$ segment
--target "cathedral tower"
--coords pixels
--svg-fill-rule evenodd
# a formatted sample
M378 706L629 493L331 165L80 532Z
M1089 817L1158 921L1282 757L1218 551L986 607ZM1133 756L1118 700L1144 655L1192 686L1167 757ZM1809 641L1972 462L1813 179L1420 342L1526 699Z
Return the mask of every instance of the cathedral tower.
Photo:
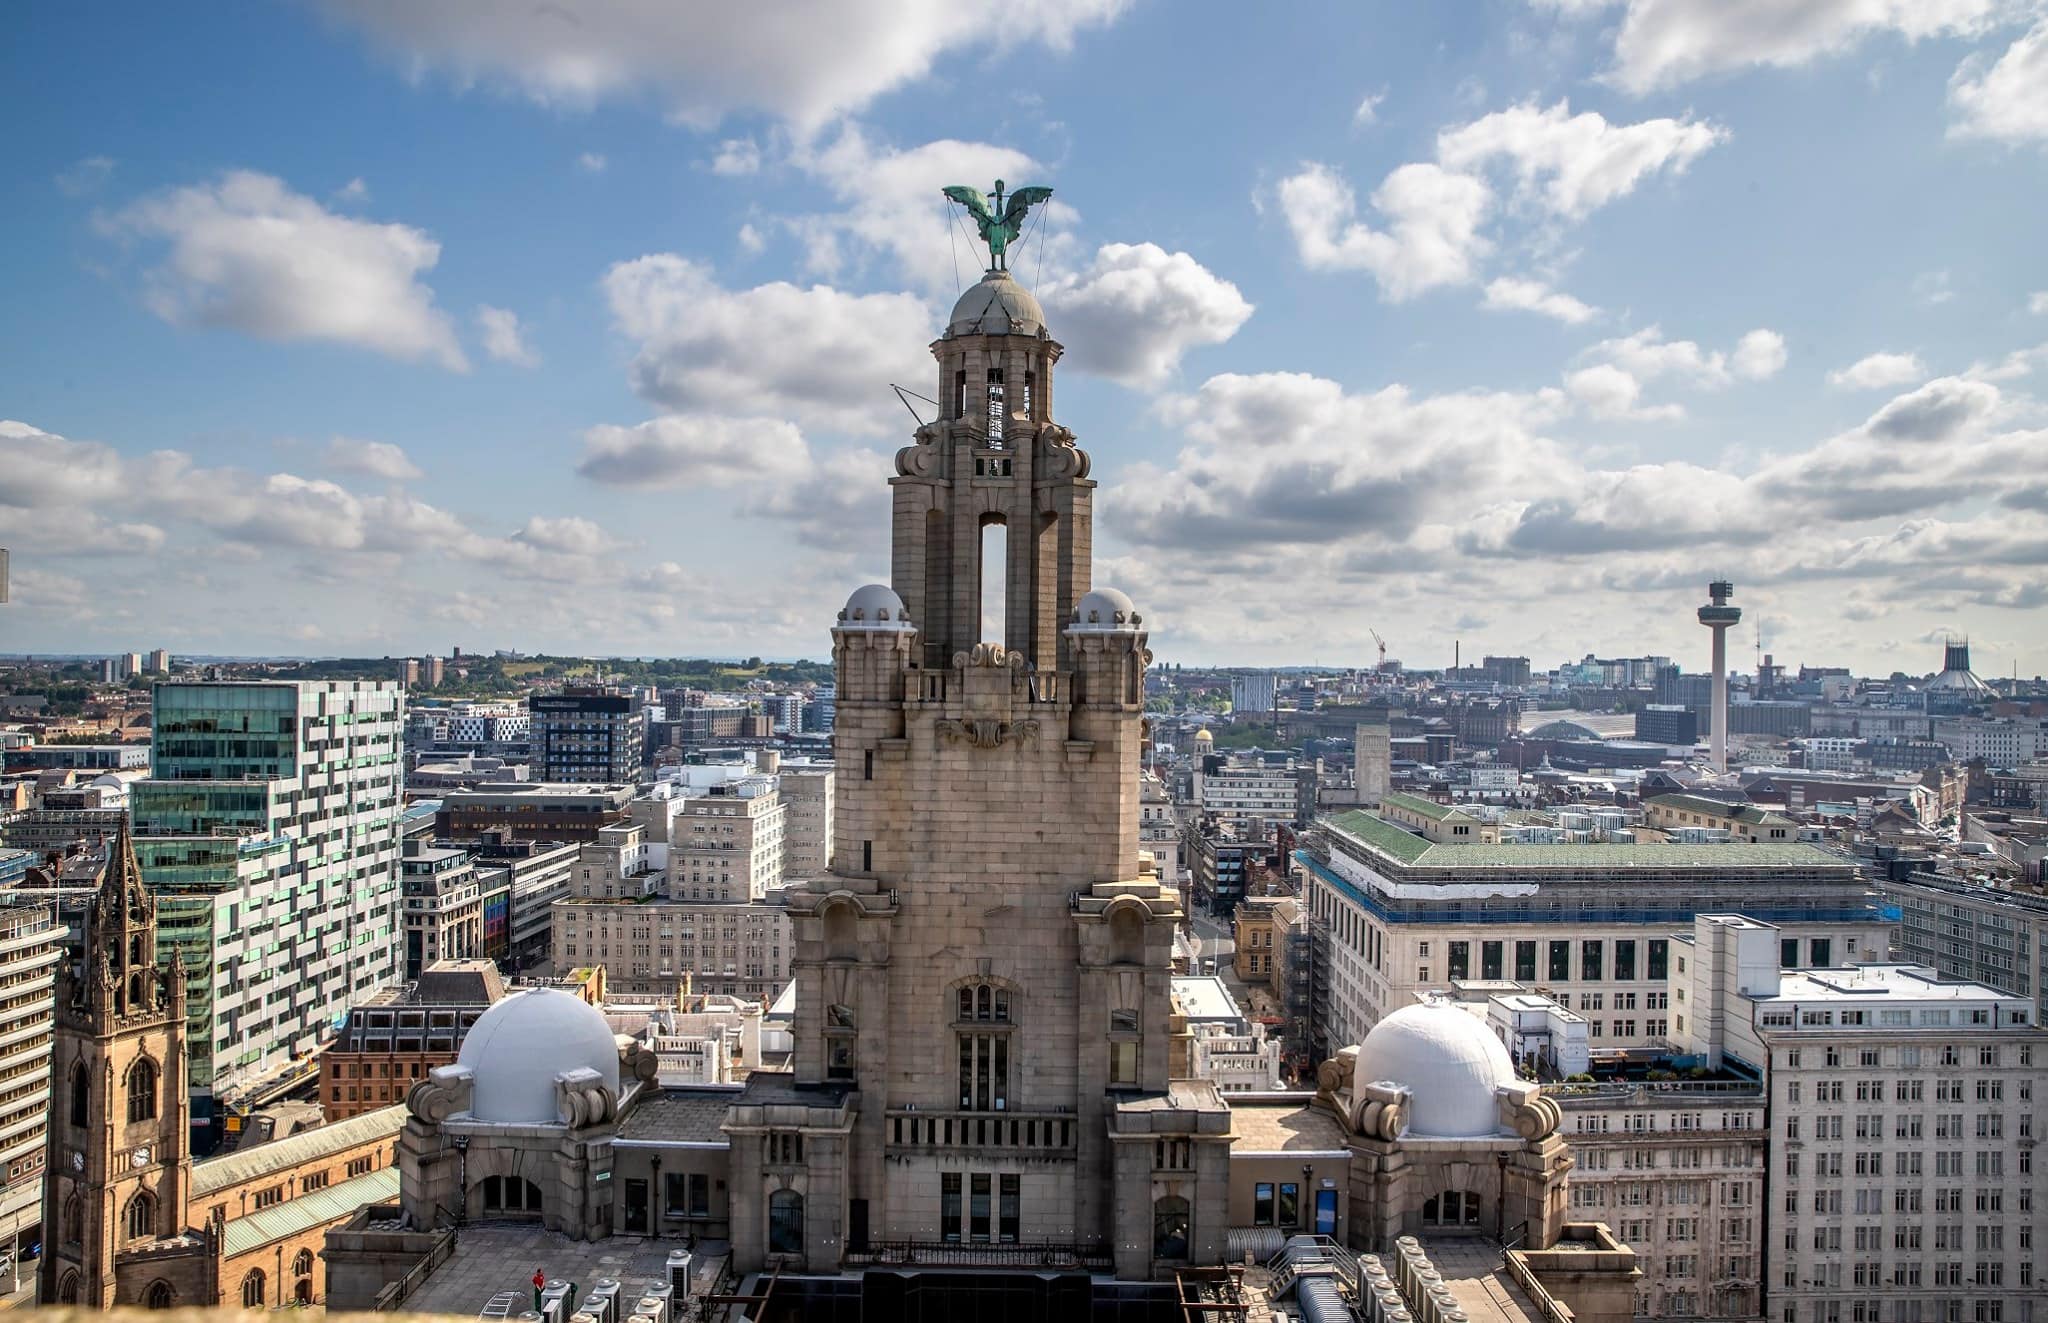
M901 1259L916 1244L961 1245L964 1261L1003 1265L1005 1245L1032 1246L1136 1280L1221 1258L1230 1116L1210 1084L1169 1078L1170 945L1181 916L1177 894L1140 863L1139 819L1146 629L1129 598L1091 585L1092 492L1087 455L1052 417L1053 373L1061 354L1035 298L997 268L961 297L933 349L942 411L895 458L891 584L855 591L834 627L836 816L831 869L792 894L796 999L794 1077L756 1077L730 1116L735 1264L823 1270ZM984 630L984 585L1000 583L1004 607Z
M102 887L88 909L81 971L63 971L58 980L51 1066L51 1103L44 1197L44 1251L40 1271L40 1300L102 1308L124 1305L212 1305L216 1298L212 1254L203 1239L185 1236L191 1175L186 1077L184 973L175 953L169 966L158 964L155 900L143 884L126 827L115 840Z

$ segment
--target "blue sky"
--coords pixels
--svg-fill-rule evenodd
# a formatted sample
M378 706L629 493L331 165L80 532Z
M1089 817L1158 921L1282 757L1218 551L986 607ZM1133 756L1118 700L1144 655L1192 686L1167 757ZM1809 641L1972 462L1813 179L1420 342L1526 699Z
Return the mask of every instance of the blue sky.
M2047 670L2048 491L2039 380L2048 367L2048 19L2032 0L1616 0L1288 6L1063 0L1002 10L934 3L583 4L339 0L168 11L159 6L15 7L0 45L16 127L0 147L13 189L0 292L0 544L13 548L15 601L0 611L0 650L401 653L496 647L618 653L824 655L833 610L856 583L886 577L885 480L909 424L887 383L929 390L924 345L977 263L947 219L942 184L1050 183L1057 201L1014 263L1067 347L1056 401L1099 479L1097 576L1135 595L1169 661L1360 663L1376 627L1411 665L1508 650L1549 665L1584 652L1705 654L1691 611L1710 572L1729 574L1780 661L1931 670L1941 632L1969 632L1982 670Z

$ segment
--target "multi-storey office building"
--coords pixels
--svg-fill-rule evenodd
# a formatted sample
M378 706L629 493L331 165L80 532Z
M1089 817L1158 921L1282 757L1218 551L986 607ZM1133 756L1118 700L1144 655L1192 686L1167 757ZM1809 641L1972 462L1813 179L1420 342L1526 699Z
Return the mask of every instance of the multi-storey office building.
M2034 1001L1909 965L1869 964L1847 969L1783 970L1778 964L1780 929L1743 916L1701 914L1691 935L1675 938L1669 977L1675 1041L1712 1068L1731 1060L1765 1073L1769 1088L1767 1169L1770 1186L1762 1279L1765 1317L1795 1323L1926 1323L1953 1318L2030 1323L2048 1295L2034 1259L2048 1197L2048 1163L2036 1163L2038 1099L2048 1084L2048 1037L2037 1025Z
M1326 982L1324 1042L1355 1043L1388 1012L1413 1004L1420 993L1474 981L1509 980L1550 996L1587 1018L1593 1050L1651 1047L1669 1037L1671 1012L1663 985L1669 967L1670 931L1688 926L1696 913L1748 908L1781 925L1785 965L1825 967L1884 958L1890 923L1854 863L1813 846L1795 843L1502 843L1491 823L1410 796L1391 794L1379 812L1352 811L1325 818L1296 859L1308 872L1307 897L1320 934L1318 982Z
M559 694L536 696L529 701L534 774L544 782L630 782L638 776L643 756L643 715L629 694L612 688L572 687Z
M592 841L601 828L624 819L635 791L631 784L518 784L498 787L451 790L442 794L434 832L437 839L461 841L503 835L515 840L563 843Z
M1184 880L1181 847L1183 825L1164 783L1155 773L1148 771L1141 776L1140 833L1141 850L1152 852L1157 876L1163 885L1178 888Z
M632 899L571 896L554 904L552 948L557 967L602 966L606 972L606 986L617 995L674 997L680 987L694 993L721 994L772 1002L788 982L791 945L789 916L779 891L762 900L693 900L659 897Z
M1761 1279L1766 1218L1766 1092L1763 1080L1727 1070L1707 1079L1672 1077L1654 1082L1618 1078L1604 1071L1595 1082L1552 1085L1545 1093L1559 1103L1574 1158L1569 1199L1573 1217L1606 1222L1634 1251L1641 1276L1635 1311L1640 1318L1762 1319Z
M780 796L775 775L749 775L685 795L672 822L668 860L668 894L676 899L759 900L782 881L785 866L787 809Z
M784 763L777 774L780 798L786 809L784 874L795 879L822 875L829 867L835 805L835 774L830 762L794 766Z
M50 1090L53 995L62 954L63 930L48 905L22 900L0 901L0 1171L4 1171L4 1185L0 1185L0 1244L18 1251L20 1238L40 1221Z
M155 689L151 779L137 783L132 793L136 856L159 905L158 942L178 949L189 977L187 1006L192 1116L199 1146L208 1148L218 1098L269 1067L309 1057L346 1006L400 977L402 956L398 833L403 693L392 681L158 683Z
M427 966L442 960L466 960L484 955L484 903L477 870L468 851L409 842L401 860L405 942L405 979L417 979Z
M1300 809L1301 772L1291 760L1281 766L1255 762L1199 769L1195 775L1195 796L1202 812L1240 838L1249 841L1271 841L1275 826L1297 822Z
M548 961L552 927L551 909L553 902L570 894L572 874L581 848L577 845L508 840L501 837L484 841L471 851L477 859L479 886L486 898L486 938L490 940L489 899L502 888L507 894L507 951L502 958L515 970Z
M1905 880L1884 882L1879 887L1887 903L1898 908L1902 917L1894 941L1894 955L1901 960L1930 967L1946 977L1976 981L2036 1001L2036 1023L2048 1023L2048 897L1972 884L1929 872L1916 872Z

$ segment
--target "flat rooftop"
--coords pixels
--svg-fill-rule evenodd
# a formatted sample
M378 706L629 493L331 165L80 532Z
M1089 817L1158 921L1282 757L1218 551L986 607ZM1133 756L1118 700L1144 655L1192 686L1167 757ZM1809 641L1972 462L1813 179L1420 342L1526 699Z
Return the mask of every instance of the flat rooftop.
M1655 843L1436 843L1361 809L1322 818L1321 825L1365 854L1385 859L1408 871L1539 873L1549 871L1583 874L1589 871L1611 871L1617 874L1686 871L1723 873L1743 869L1825 870L1853 877L1856 865L1819 847L1798 842Z
M580 1300L599 1278L614 1278L622 1283L620 1295L629 1305L666 1280L667 1254L683 1247L680 1241L619 1236L582 1243L531 1224L469 1223L456 1236L454 1253L403 1302L405 1314L434 1313L475 1318L495 1295L509 1291L517 1296L510 1315L532 1308L531 1276L537 1267L550 1278L576 1282ZM723 1242L698 1240L692 1271L692 1296L708 1291L728 1248Z
M1347 1151L1343 1127L1332 1114L1305 1101L1263 1102L1233 1101L1227 1095L1236 1137L1232 1145L1233 1152L1248 1154Z
M1214 975L1174 976L1171 981L1172 994L1186 1016L1193 1021L1242 1020L1245 1015L1221 977Z
M1880 996L1888 1001L1978 1004L1987 1008L2001 1003L2032 1004L2029 998L2011 995L1980 983L1946 979L1929 967L1906 964L1869 964L1837 969L1783 971L1776 997L1755 996L1754 1000L1789 1002L1854 1001Z

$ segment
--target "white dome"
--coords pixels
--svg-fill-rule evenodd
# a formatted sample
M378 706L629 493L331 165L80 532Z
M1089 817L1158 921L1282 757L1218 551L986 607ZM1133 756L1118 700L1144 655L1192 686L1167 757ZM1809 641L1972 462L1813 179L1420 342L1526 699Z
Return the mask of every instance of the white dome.
M1368 1033L1355 1061L1354 1091L1369 1083L1390 1082L1406 1088L1411 1093L1407 1133L1422 1137L1477 1138L1502 1132L1495 1090L1518 1079L1507 1049L1476 1016L1444 1002L1406 1007L1384 1018Z
M910 630L914 627L900 598L889 586L881 584L868 584L854 591L839 615L839 627L881 630Z
M480 1120L520 1124L550 1124L559 1122L555 1077L578 1068L593 1069L616 1096L619 1088L619 1053L617 1043L602 1013L578 997L556 989L541 988L512 993L485 1010L464 1038L457 1062L473 1071L471 1115Z
M1084 631L1101 632L1134 631L1138 629L1142 619L1128 596L1113 588L1103 587L1088 592L1077 603L1071 628Z
M1039 335L1045 331L1043 312L1034 296L1014 281L1007 271L992 271L960 296L949 319L946 335Z

